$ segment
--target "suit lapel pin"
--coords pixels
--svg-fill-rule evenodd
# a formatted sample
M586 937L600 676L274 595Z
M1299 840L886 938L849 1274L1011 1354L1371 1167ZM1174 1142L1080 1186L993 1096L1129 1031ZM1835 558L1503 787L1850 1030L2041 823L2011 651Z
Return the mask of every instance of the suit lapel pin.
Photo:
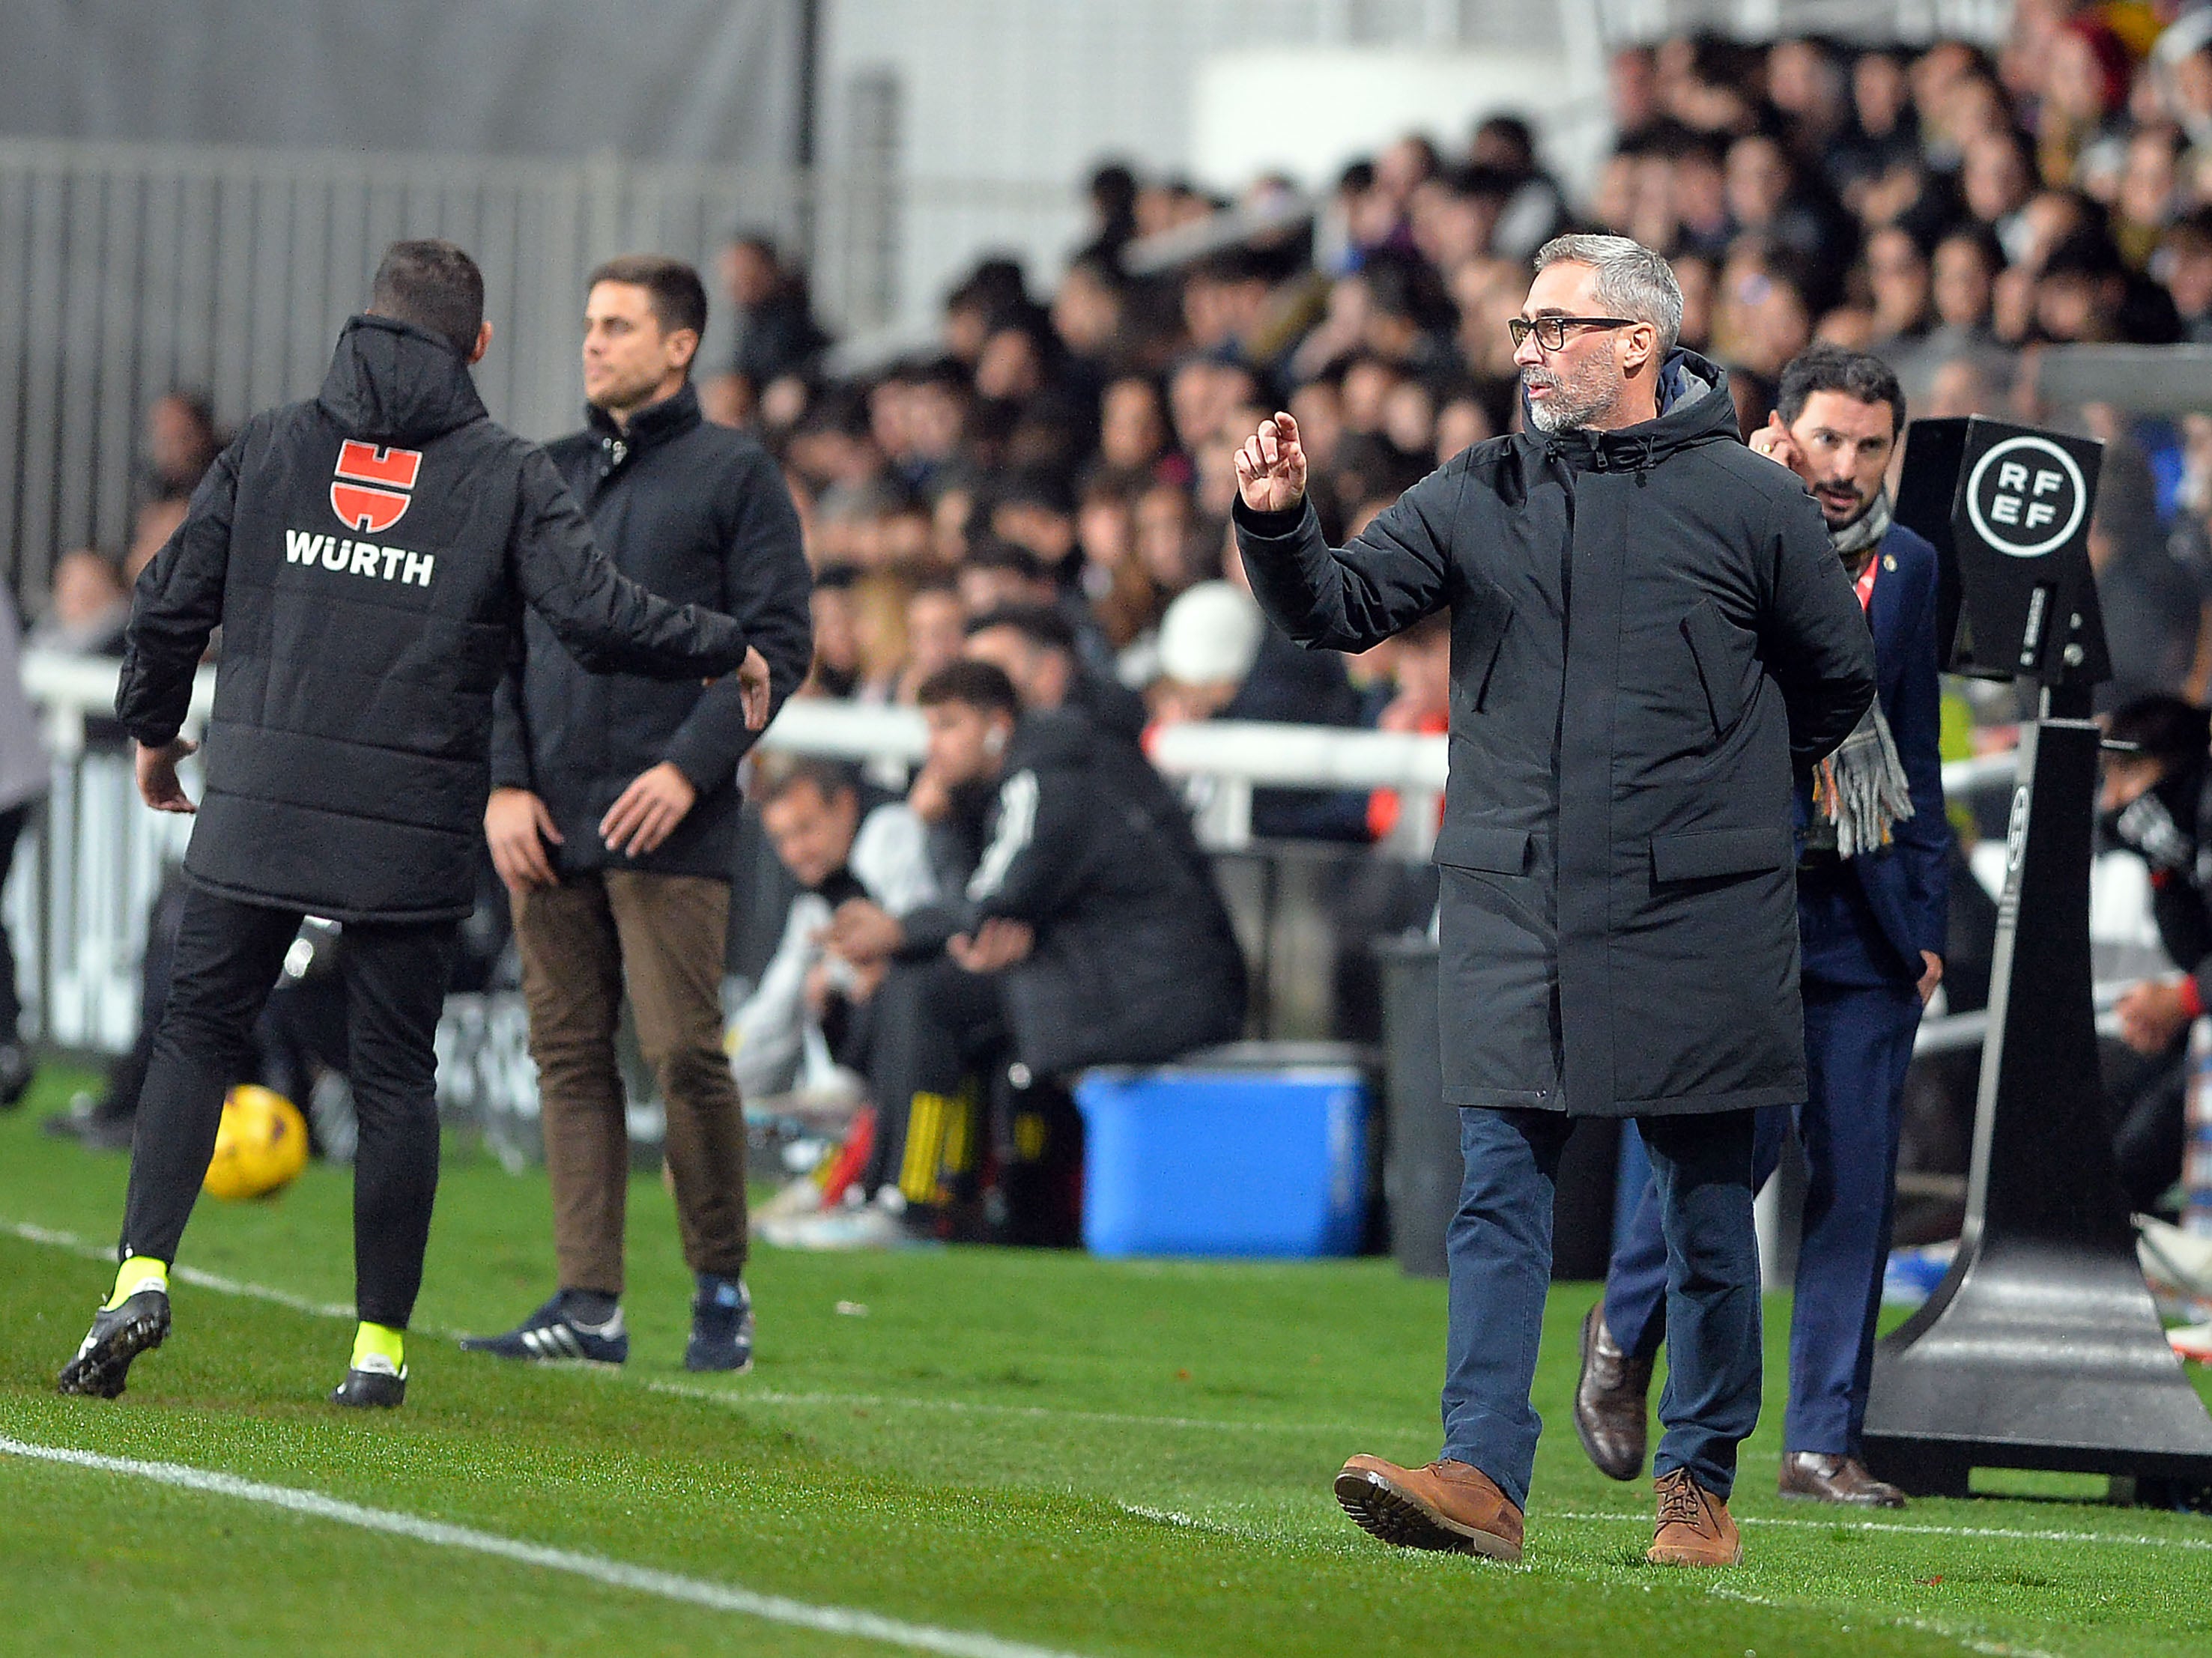
M1893 572L1897 567L1894 555L1885 555L1883 560L1883 567L1885 570Z

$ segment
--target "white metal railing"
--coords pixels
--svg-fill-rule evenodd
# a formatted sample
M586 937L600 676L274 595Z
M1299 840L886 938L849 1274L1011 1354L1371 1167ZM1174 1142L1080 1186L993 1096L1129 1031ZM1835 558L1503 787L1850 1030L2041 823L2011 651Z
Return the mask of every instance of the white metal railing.
M27 1033L62 1046L114 1051L135 1035L148 915L166 866L180 856L191 820L140 807L127 753L88 739L88 724L112 709L118 667L114 661L27 650L21 661L24 688L40 709L54 767L49 807L25 835L5 901L20 961ZM1156 736L1152 757L1164 773L1188 780L1198 801L1201 840L1217 852L1249 848L1254 788L1397 789L1406 797L1395 837L1382 850L1397 857L1425 858L1431 844L1449 762L1447 738L1344 729L1218 721L1166 727ZM912 709L801 699L787 703L763 741L766 746L906 772L921 762L926 740L922 717ZM2011 784L2015 756L2002 753L1946 766L1945 786L1954 795ZM1930 1020L1923 1029L1923 1053L1978 1045L1980 1015ZM215 671L204 668L195 686L187 731L196 731L211 706ZM2108 1009L2115 987L2101 988L2100 1011Z

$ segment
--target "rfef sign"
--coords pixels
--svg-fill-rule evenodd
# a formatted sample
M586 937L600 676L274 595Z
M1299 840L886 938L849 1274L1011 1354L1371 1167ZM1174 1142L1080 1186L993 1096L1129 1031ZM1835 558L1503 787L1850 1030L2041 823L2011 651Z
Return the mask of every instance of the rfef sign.
M2087 546L2102 446L2092 440L1976 418L1915 421L1911 424L1894 506L1896 520L1935 543L1942 557L1938 623L1951 671L1979 677L2087 686L2110 678L2109 660Z
M2021 558L2040 557L2068 542L2085 519L2089 493L2081 470L2072 456L2051 440L2036 434L2006 439L1987 450L1973 465L1963 494L1972 525L1984 541L2001 553Z

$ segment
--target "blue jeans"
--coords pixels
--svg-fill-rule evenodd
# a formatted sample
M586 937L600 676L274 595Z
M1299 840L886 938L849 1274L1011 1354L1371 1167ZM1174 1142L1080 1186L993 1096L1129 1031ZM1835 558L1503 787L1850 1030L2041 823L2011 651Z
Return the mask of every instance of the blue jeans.
M1790 1399L1784 1422L1786 1450L1859 1455L1883 1276L1889 1246L1903 1090L1922 1008L1912 985L1842 986L1808 979L1803 985L1810 1096L1794 1114L1809 1172L1791 1321ZM1665 1254L1655 1193L1648 1187L1634 1218L1616 1243L1604 1300L1607 1329L1624 1351L1639 1356L1654 1355L1667 1336L1671 1310L1665 1299ZM1794 1114L1786 1107L1760 1111L1754 1151L1754 1181L1762 1186L1776 1166Z
M1449 1294L1447 1375L1442 1397L1445 1457L1478 1467L1516 1504L1525 1508L1541 1422L1530 1400L1552 1262L1554 1178L1572 1120L1552 1111L1461 1108L1464 1175L1459 1206L1447 1234ZM1733 1487L1736 1448L1755 1426L1761 1397L1761 1338L1757 1250L1752 1213L1753 1112L1641 1118L1639 1124L1653 1165L1668 1262L1666 1298L1673 1347L1670 1373L1659 1407L1665 1430L1654 1461L1656 1474L1686 1468L1700 1485L1724 1500Z

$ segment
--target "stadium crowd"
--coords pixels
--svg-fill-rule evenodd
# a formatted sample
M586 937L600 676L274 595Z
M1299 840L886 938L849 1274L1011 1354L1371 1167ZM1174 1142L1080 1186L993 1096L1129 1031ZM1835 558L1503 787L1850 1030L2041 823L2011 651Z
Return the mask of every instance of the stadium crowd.
M1295 649L1251 599L1230 527L1236 446L1277 408L1295 414L1312 467L1310 493L1332 543L1355 533L1440 461L1522 419L1510 334L1536 247L1570 228L1624 234L1667 255L1686 299L1680 342L1725 366L1746 434L1765 424L1782 367L1816 341L1871 350L1896 370L1914 416L1984 413L2092 433L2107 446L2092 542L2115 671L2108 707L2155 692L2203 703L2212 689L2212 412L2172 422L2048 404L2039 392L2039 355L2063 343L2212 343L2212 6L2024 0L1999 51L1948 39L1917 48L1696 36L1618 51L1608 74L1614 142L1585 196L1553 175L1530 121L1495 114L1466 136L1410 133L1345 170L1304 215L1290 179L1261 178L1235 200L1110 163L1087 181L1092 224L1048 293L1013 258L985 258L950 291L930 349L857 367L812 314L804 272L771 236L744 233L725 250L719 275L738 330L727 366L702 365L697 395L708 418L748 429L777 461L797 507L812 581L813 661L799 696L995 712L996 688L945 677L965 656L1003 669L1024 716L1072 707L1102 732L1140 743L1162 724L1219 718L1440 732L1449 717L1447 629L1435 619L1355 658ZM801 1051L797 1023L841 1030L840 998L878 982L890 950L883 929L845 921L821 944L797 932L770 987L781 1011L749 1009L738 1067ZM811 878L771 821L771 840L804 884L897 916L852 842L886 802L766 756L756 799L794 824L830 822L841 853ZM203 405L173 396L150 413L134 562L158 550L220 442ZM114 651L133 571L88 550L65 556L32 643ZM1395 797L1267 791L1254 805L1259 835L1361 843L1389 835L1401 810ZM1352 908L1369 934L1425 919L1435 890L1415 875ZM1242 222L1186 263L1161 264L1151 237ZM1135 786L1109 763L1081 780L1084 790L1126 799ZM875 1147L873 1181L895 1175L903 1130ZM1981 712L2001 723L2014 707L1991 695Z

